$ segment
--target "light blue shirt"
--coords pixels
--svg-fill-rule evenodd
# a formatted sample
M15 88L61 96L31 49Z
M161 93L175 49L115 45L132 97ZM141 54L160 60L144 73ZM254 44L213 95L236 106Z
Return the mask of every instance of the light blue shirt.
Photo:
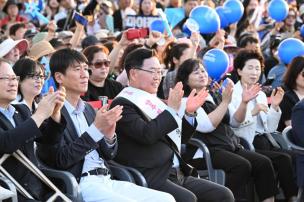
M78 136L80 137L83 133L87 132L92 139L96 142L100 141L104 136L96 127L94 124L88 125L87 121L84 115L85 103L80 99L75 109L67 100L66 100L64 104L72 120L77 131ZM82 173L84 173L97 168L105 168L104 161L99 155L97 151L93 150L85 156L85 158L83 166ZM108 144L109 147L113 147L115 145L116 141L115 139L115 143L111 145Z
M7 109L0 107L0 111L10 122L13 126L15 129L16 125L15 122L13 118L13 116L16 110L12 105L9 105Z

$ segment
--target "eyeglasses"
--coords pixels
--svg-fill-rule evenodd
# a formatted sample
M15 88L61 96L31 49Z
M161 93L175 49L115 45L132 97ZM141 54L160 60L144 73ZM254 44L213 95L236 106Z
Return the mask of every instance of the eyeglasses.
M287 18L291 18L295 19L297 17L294 15L288 15Z
M93 63L89 64L92 65L97 69L101 68L103 66L108 67L110 64L110 60L104 60L100 61Z
M153 75L154 76L163 76L165 71L164 69L152 69L150 70L138 68L134 68L134 69L144 71L149 73Z
M48 76L48 75L34 74L28 74L27 77L28 78L32 79L36 81L40 80L38 79L43 80L47 80Z
M0 76L0 81L4 81L7 82L11 81L18 82L20 80L20 76Z

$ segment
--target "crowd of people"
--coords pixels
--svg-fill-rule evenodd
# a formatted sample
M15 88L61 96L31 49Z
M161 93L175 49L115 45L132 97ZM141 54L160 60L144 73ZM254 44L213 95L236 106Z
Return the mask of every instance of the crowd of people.
M223 1L175 0L142 0L135 2L131 0L38 0L33 2L29 0L5 0L0 3L0 154L11 154L20 149L38 168L38 160L47 166L58 170L69 171L77 180L83 201L150 201L187 202L204 201L225 202L254 200L251 193L260 201L269 202L275 201L280 189L287 202L296 201L298 193L304 186L304 158L280 145L271 134L280 134L287 126L292 126L298 146L304 146L303 124L304 116L304 55L295 56L287 65L278 55L278 48L281 42L288 38L302 39L300 28L304 21L304 3L292 0L288 1L289 9L287 17L281 22L276 22L270 18L267 12L268 1L258 0L243 0L244 14L239 21L212 34L184 33L184 25L193 9L201 4L213 8L222 5ZM46 201L51 191L32 173L10 156L2 165L32 196L33 200L18 192L18 201ZM143 29L130 29L130 17L151 20L161 18L164 10L184 8L184 16L171 27L172 35L152 30L145 36L141 36ZM193 137L199 139L208 147L213 167L225 171L225 184L221 185L199 177L197 170L207 169L203 151L187 143ZM210 76L203 59L208 51L215 48L223 50L229 58L229 66L220 79L216 80ZM147 188L129 182L112 179L108 160L137 169L146 178ZM103 106L97 108L91 103L101 101Z

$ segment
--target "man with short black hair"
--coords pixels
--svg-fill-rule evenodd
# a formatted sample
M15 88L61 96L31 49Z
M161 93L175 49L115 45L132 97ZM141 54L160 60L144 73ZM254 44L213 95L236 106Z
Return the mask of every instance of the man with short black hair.
M172 194L178 202L212 201L217 202L227 202L234 201L233 195L230 190L222 186L206 180L190 176L195 174L193 168L186 164L180 155L181 147L181 142L186 143L191 137L197 124L195 119L196 111L204 102L207 95L207 91L203 90L199 92L192 91L186 102L182 106L183 88L182 83L177 83L175 87L170 90L167 104L163 103L156 95L162 76L162 69L158 59L151 49L139 48L129 53L125 60L125 67L129 80L129 87L123 89L121 93L113 100L111 107L123 106L122 119L117 122L117 127L116 131L119 144L116 160L121 163L135 168L142 172L146 179L149 187L158 190Z
M18 86L19 77L16 76L11 66L4 60L0 58L0 157L4 154L10 154L20 149L34 165L39 166L34 151L34 141L41 142L39 143L57 141L65 127L65 119L62 118L60 110L63 105L65 97L64 89L54 92L51 89L48 94L39 102L36 112L32 115L27 106L22 104L14 105L9 104L16 99ZM9 157L2 165L28 193L32 196L34 200L42 201L46 201L47 192L38 178L13 157ZM18 193L18 201L25 201L29 200L24 196Z
M106 161L112 159L116 155L117 147L117 143L115 131L116 123L121 117L122 107L118 106L108 111L106 105L96 112L91 106L80 99L80 95L84 94L88 88L89 71L88 62L84 55L78 51L66 48L59 50L52 55L50 62L51 71L57 86L65 86L67 97L62 110L62 114L67 121L67 127L63 134L60 142L46 146L47 145L38 144L38 154L44 162L55 168L60 169L67 170L73 174L79 182L80 189L84 201L134 201L173 202L174 198L170 195L166 193L138 186L132 183L122 181L112 180Z

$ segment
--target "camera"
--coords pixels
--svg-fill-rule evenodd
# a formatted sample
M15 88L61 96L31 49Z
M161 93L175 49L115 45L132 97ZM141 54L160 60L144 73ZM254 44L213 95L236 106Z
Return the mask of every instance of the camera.
M141 38L146 38L144 37L148 36L149 32L149 29L147 28L142 28L138 29L131 29L127 30L127 39L130 40Z

